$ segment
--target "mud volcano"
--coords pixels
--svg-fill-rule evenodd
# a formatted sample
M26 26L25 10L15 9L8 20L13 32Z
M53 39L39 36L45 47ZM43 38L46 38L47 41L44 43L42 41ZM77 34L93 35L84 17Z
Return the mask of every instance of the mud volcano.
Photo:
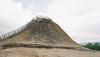
M71 39L68 35L68 34L65 33L61 28L61 27L51 20L52 19L41 17L37 17L34 19L26 25L19 29L12 32L6 34L2 36L0 42L0 46L4 48L11 47L31 47L35 48L33 47L38 48L58 48L73 49L79 49L83 50L86 49L82 47Z

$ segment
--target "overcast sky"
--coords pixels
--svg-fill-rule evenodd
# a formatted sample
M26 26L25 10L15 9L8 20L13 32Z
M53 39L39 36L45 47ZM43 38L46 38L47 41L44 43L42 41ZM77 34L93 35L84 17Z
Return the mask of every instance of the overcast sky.
M84 42L89 42L100 41L100 0L0 0L0 34L2 34L16 29L29 22L34 16L39 15L47 16L51 17L53 21L54 21L62 27L66 32L67 33L69 34L71 38L77 42L81 43Z

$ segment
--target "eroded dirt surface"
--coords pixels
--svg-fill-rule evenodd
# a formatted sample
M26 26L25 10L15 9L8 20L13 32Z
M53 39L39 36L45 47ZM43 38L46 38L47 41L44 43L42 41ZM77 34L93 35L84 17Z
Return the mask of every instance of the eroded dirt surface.
M16 47L18 48L13 48L1 49L0 52L0 57L100 57L100 52L98 51L82 51L78 50L64 49L60 49L54 48L50 49L40 48L30 48Z

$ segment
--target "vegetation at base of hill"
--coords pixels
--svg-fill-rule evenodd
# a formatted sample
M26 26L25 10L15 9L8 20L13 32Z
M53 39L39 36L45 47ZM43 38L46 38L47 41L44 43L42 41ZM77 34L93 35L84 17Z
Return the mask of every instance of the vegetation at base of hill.
M94 50L100 50L100 43L88 43L82 46L84 46L84 47Z

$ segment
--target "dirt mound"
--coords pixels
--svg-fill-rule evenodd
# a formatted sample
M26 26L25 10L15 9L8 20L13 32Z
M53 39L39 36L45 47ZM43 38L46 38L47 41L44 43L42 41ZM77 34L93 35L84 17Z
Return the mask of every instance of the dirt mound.
M24 28L21 32L18 32L18 33L11 36L7 38L5 38L1 40L0 41L0 46L4 47L8 46L6 47L10 46L14 47L12 46L25 46L38 47L42 47L40 46L46 47L61 48L68 48L75 49L79 49L83 50L81 49L85 50L86 49L82 47L71 39L61 28L62 27L58 27L60 26L58 25L50 19L45 18L41 18L37 17L35 21L34 18L30 23L25 26L25 30Z

